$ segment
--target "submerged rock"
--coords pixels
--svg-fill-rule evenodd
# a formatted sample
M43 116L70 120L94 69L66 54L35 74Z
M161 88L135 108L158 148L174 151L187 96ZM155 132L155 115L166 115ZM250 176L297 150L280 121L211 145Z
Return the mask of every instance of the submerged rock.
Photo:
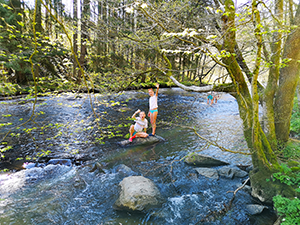
M105 173L102 168L102 165L98 162L96 162L93 166L91 170L88 172L93 172L97 171L101 173Z
M212 167L217 166L228 165L229 163L213 158L209 156L198 154L194 154L187 156L184 162L190 165L201 167Z
M138 211L142 211L159 205L162 203L162 199L161 194L154 182L149 179L142 176L132 176L124 178L120 183L121 191L119 197L115 203L114 208L119 210Z
M127 175L127 176L135 172L129 167L123 164L121 164L117 166L116 169L117 172L123 174L123 175Z
M209 178L217 179L219 178L218 171L216 169L208 168L196 168L195 170L201 175L202 175Z
M153 136L149 136L146 138L140 138L138 137L133 139L133 141L131 142L128 140L124 140L120 142L118 142L119 145L123 147L131 146L146 145L146 144L148 145L156 143L165 141L165 139L164 138L157 135Z

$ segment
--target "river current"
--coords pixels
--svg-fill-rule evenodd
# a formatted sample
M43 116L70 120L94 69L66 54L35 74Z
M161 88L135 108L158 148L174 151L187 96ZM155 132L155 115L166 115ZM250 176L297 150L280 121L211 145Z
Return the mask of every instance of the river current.
M89 97L85 95L67 94L39 97L32 121L22 125L32 115L33 99L2 101L0 107L0 123L13 123L0 128L1 140L12 127L12 132L0 145L2 149L7 146L13 147L5 152L5 157L1 162L1 169L8 168L10 172L1 172L0 177L0 224L151 224L155 225L166 224L255 224L262 225L273 224L275 217L271 206L267 206L263 213L253 216L245 209L246 204L262 204L257 200L252 198L248 191L243 189L238 192L230 210L224 210L232 198L234 192L246 178L236 178L230 179L222 177L216 180L199 175L194 168L185 164L181 158L192 152L199 152L227 162L233 165L251 165L250 156L222 151L217 147L207 143L196 135L192 127L202 136L225 148L236 151L247 152L246 143L243 137L242 124L235 99L228 94L221 93L217 104L207 105L207 95L202 93L186 92L177 88L159 89L159 108L157 134L167 140L151 146L119 147L116 142L126 139L121 135L128 134L128 125L134 122L128 119L138 109L148 111L148 97L147 90L131 91L116 95L92 95L93 112ZM162 206L143 213L116 211L113 206L118 196L119 188L118 184L123 178L134 175L142 175L154 181L166 201ZM63 158L72 160L73 166L55 165L45 165L50 158ZM23 163L36 161L42 166L29 169L22 169ZM104 132L108 136L103 140L99 139ZM98 116L95 120L95 112Z

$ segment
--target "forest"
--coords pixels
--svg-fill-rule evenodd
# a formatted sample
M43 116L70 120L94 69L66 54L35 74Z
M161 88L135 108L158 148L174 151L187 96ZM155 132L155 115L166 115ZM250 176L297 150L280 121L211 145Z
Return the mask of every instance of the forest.
M87 93L92 96L96 93L108 94L151 87L157 82L163 87L178 86L185 90L197 92L207 92L212 91L229 93L236 99L243 124L243 133L252 158L253 170L250 175L251 186L257 198L264 202L275 203L279 215L286 220L285 224L296 224L300 217L299 198L300 187L299 140L291 138L291 134L298 134L300 92L298 87L300 54L300 3L293 0L260 1L254 0L243 3L231 0L199 0L195 1L177 0L172 1L90 0L72 1L66 5L60 0L35 0L32 7L30 2L18 0L0 0L0 61L1 65L0 90L1 99L5 100L25 96L37 100L37 96L44 96L50 93L72 92L77 93ZM1 153L3 160L10 147L4 147L6 139L13 131L9 131L0 136L2 144ZM12 126L9 122L0 124L0 128ZM101 142L108 138L107 133L100 137ZM289 149L293 149L293 155L284 155ZM30 122L37 113L33 111ZM103 119L95 113L96 120Z

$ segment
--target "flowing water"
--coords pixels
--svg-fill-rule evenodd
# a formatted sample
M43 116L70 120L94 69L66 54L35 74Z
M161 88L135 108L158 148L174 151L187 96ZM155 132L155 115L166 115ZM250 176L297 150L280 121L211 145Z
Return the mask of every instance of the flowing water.
M224 209L233 197L232 191L237 189L245 178L226 179L221 177L217 180L206 178L197 174L194 167L186 165L181 159L189 153L197 151L235 165L250 165L251 157L222 151L213 145L209 145L195 134L193 128L202 136L228 149L246 152L246 144L244 139L236 101L230 95L221 93L221 99L211 107L206 104L206 94L186 92L176 88L159 90L159 109L157 135L164 137L166 141L153 145L122 148L116 143L124 138L117 135L129 133L125 125L134 123L128 119L136 109L148 110L148 91L126 92L121 95L94 96L92 101L95 112L102 117L98 122L102 127L102 131L98 130L95 119L88 96L84 95L65 94L51 97L39 97L34 121L21 125L31 116L33 104L32 100L14 100L1 102L0 123L12 122L13 125L2 127L0 131L1 139L11 127L16 126L13 130L14 135L9 135L4 143L0 143L0 147L12 145L13 149L8 150L0 168L7 168L14 171L0 174L0 224L146 224L273 224L275 218L271 206L259 215L251 216L245 208L246 204L260 204L257 200L252 198L246 190L240 190L237 194L231 209L225 213ZM154 181L164 197L165 202L162 206L143 213L116 211L112 206L118 197L119 183L124 178L132 175L142 175ZM51 165L20 170L20 166L27 160L38 160L41 164L51 158L71 158L74 166ZM96 142L102 132L106 132L110 138L105 139L105 143ZM102 170L92 169L95 163L102 166ZM117 125L117 129L109 125ZM23 159L15 161L17 157Z

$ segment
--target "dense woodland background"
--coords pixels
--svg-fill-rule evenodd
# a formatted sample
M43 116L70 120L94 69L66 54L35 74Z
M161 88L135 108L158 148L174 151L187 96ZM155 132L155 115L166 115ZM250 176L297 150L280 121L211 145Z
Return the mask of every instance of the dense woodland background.
M216 71L220 74L225 75L225 70L213 63L205 53L187 46L187 43L167 37L161 36L165 31L159 26L154 24L140 12L134 8L134 1L119 0L113 1L93 1L87 0L70 2L73 12L65 11L65 6L60 0L48 1L35 1L36 8L29 7L29 2L16 0L8 1L1 0L0 12L1 16L1 74L1 81L7 85L2 84L0 90L2 95L24 92L19 85L27 85L27 92L34 80L29 59L33 52L32 62L34 66L34 72L41 91L51 90L68 87L69 89L78 88L84 78L90 81L89 86L97 89L106 88L113 90L119 90L136 87L140 87L158 81L169 81L165 73L167 65L162 55L162 49L173 50L177 52L166 53L172 65L172 72L179 81L196 81L198 85L203 83L203 79L207 77L207 82L213 82L211 75ZM183 1L173 1L167 4L160 1L152 1L153 6L160 10L156 12L166 25L170 25L179 31L184 27L189 27L191 23L197 24L199 29L214 20L213 15L206 15L210 12L206 7L213 2L205 1L197 1L190 3ZM79 64L84 69L84 76L80 70ZM221 80L227 80L224 75ZM35 27L32 26L35 20Z

